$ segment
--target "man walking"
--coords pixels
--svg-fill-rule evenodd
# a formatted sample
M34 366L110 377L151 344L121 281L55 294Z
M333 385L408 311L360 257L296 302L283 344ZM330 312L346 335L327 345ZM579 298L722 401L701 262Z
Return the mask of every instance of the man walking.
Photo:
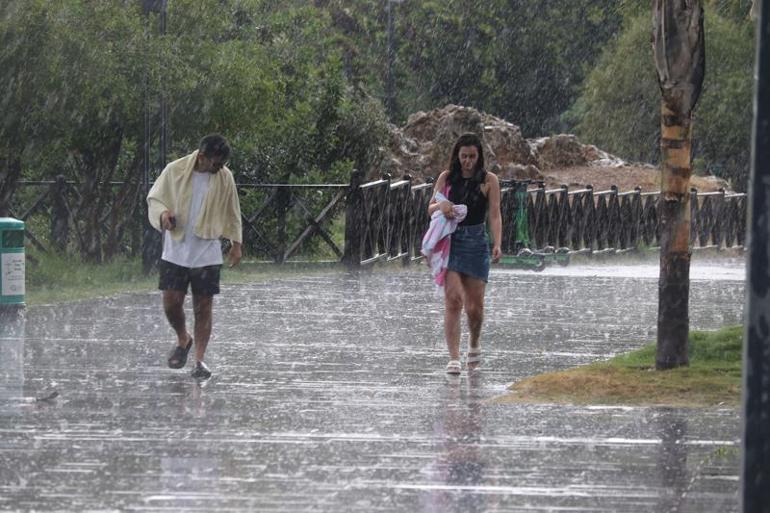
M168 367L176 369L185 367L189 350L195 345L195 365L191 374L195 379L208 379L212 373L203 361L211 332L213 296L219 293L220 271L223 261L220 238L229 239L232 245L229 253L230 267L237 265L241 258L242 227L239 201L233 175L226 165L231 150L225 138L218 134L204 136L198 150L167 165L152 187L147 197L149 221L153 227L163 233L163 250L160 263L159 289L163 291L163 306L167 319L177 335L177 341L168 359ZM188 333L183 305L189 285L192 290L194 321L194 336Z

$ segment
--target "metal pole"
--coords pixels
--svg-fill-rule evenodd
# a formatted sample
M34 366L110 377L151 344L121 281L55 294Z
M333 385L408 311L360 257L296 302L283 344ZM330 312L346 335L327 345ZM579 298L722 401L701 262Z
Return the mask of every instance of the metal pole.
M394 43L393 8L393 1L387 0L387 64L386 87L385 95L386 97L386 107L389 119L392 121L395 114L395 89L394 72L393 72L395 56Z
M149 83L149 61L147 53L145 51L145 58L143 84L144 127L143 140L143 184L144 196L146 197L149 191L150 156L151 120L150 112ZM149 37L150 31L148 6L145 1L143 12L145 17L144 36L144 40L145 48L149 48Z
M165 94L163 78L163 47L161 47L159 75L160 103L159 107L160 111L159 157L158 169L162 170L166 164L168 145L168 108ZM159 19L159 32L162 40L166 33L167 11L167 0L161 0Z
M148 195L150 182L152 138L153 136L150 94L149 65L151 59L147 58L144 81L144 151L143 174L144 198ZM159 233L152 228L145 214L144 219L144 233L142 247L142 256L143 270L147 275L157 263L160 255L161 242ZM150 48L149 40L151 36L150 13L159 13L159 31L161 36L165 34L166 26L167 0L142 0L143 12L145 19L145 47ZM161 80L159 103L159 116L160 120L158 154L158 168L162 169L165 165L167 146L167 109ZM144 210L146 214L146 205Z
M143 206L141 210L144 213L141 225L143 227L142 234L142 262L144 273L148 274L152 265L149 252L149 248L151 243L151 232L153 229L149 224L147 213L147 205L145 200L149 191L150 160L151 156L151 122L150 105L149 82L149 52L145 52L145 59L143 83L144 89L143 101L144 105L143 161L143 173L142 177L143 193L142 200ZM144 40L145 48L149 49L150 25L148 4L145 1L143 12L145 19Z
M743 368L743 409L744 431L742 453L742 476L741 512L746 513L770 512L770 435L768 431L768 420L770 416L770 217L770 192L767 187L770 180L770 47L770 0L756 0L760 4L757 22L757 47L755 73L754 110L751 173L749 183L749 222L747 276Z

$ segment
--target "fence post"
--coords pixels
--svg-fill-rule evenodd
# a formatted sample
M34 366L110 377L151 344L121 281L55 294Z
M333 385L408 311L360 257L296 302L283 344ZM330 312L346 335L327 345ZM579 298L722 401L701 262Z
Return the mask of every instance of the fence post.
M538 188L535 194L535 199L533 203L533 215L530 224L530 236L532 245L530 249L542 249L547 243L547 226L545 226L547 222L547 199L545 193L545 186L542 182L538 184Z
M291 200L292 191L286 187L278 187L276 191L276 197L275 201L277 217L277 246L274 258L275 263L284 264L284 257L286 250L286 246L287 238L286 234L287 214ZM284 182L288 183L288 179Z
M404 196L404 204L403 202L404 215L400 238L400 250L406 253L402 258L402 266L409 266L411 263L411 259L413 251L413 240L411 236L412 228L416 222L416 214L413 208L414 203L412 200L412 187L413 179L410 174L404 174L403 179L408 181L408 187Z
M55 182L51 183L50 195L52 203L51 220L50 218L51 241L56 252L65 252L69 241L69 212L65 198L67 187L66 181L64 175L57 175Z
M584 247L592 252L597 246L596 214L594 190L592 184L587 184L586 187L587 191L588 191L584 198L584 217L585 221L584 226Z
M724 188L719 188L718 191L720 195L714 197L715 201L714 208L714 222L712 232L712 240L714 245L719 249L723 248L723 245L726 238L726 229L729 225L729 221L727 216L727 212L725 198L726 193Z
M631 204L631 218L630 223L631 227L630 238L630 247L634 249L639 249L642 227L642 212L641 187L637 185L634 189L634 195Z
M571 222L569 204L569 195L568 186L565 184L561 184L559 196L559 204L558 227L556 241L556 247L564 247L569 245L569 240L571 228Z
M364 174L358 170L354 170L351 174L350 184L346 198L345 235L343 255L343 262L349 270L359 269L361 265L361 256L362 250L361 246L362 238L361 213L362 201L360 185L362 185Z
M620 205L617 185L614 184L610 186L610 193L607 212L608 216L607 223L607 247L617 251L620 249L621 231L622 226L620 212Z
M372 241L374 248L374 254L386 255L390 255L390 233L393 228L391 216L391 197L392 195L390 187L392 177L390 173L382 173L381 179L387 181L382 190L383 190L382 196L377 195L378 200L381 200L380 206L381 210L377 217L378 227L376 231L377 235L377 239Z
M708 242L701 241L699 236L702 227L704 231L711 227L705 226L699 214L700 209L698 203L698 193L697 188L691 186L690 191L690 241L689 239L690 250L695 246L702 246L707 244Z

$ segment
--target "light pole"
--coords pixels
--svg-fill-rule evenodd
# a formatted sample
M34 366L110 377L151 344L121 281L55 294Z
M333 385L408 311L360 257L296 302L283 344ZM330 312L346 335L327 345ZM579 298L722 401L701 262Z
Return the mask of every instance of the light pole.
M770 279L767 266L770 255L770 220L767 215L770 208L770 194L767 189L767 184L770 179L770 0L756 0L754 7L758 6L756 66L755 71L753 143L749 186L750 202L746 294L747 300L744 327L743 409L742 474L741 512L746 513L764 513L770 511L770 436L768 432L767 419L770 415L770 398L768 394L768 377L770 373L770 332L768 328L768 313L770 309Z
M151 153L152 127L150 108L149 75L149 59L147 59L145 72L144 95L144 178L145 196L149 191L149 178ZM167 113L168 113L161 72L160 80L159 107L159 140L158 169L165 167L167 152L167 136L168 132ZM142 8L146 23L146 37L149 37L150 27L150 13L157 13L159 17L159 32L161 36L165 35L167 19L167 0L142 0Z
M392 121L396 112L396 99L394 71L395 59L395 44L394 21L394 9L393 4L400 4L405 0L386 0L387 18L387 64L385 90L385 104L389 119Z
M151 148L153 135L149 80L149 57L145 62L144 91L144 120L143 153L143 186L144 194L142 199L146 198L149 191L150 175ZM142 246L143 271L147 274L156 263L159 257L160 240L157 232L150 226L146 214L143 223L145 227ZM166 163L168 123L167 118L167 108L161 72L160 77L159 110L159 139L157 168L162 170ZM157 13L159 17L159 32L161 36L165 35L167 18L167 0L142 0L142 11L146 21L145 30L146 39L150 36L150 13Z

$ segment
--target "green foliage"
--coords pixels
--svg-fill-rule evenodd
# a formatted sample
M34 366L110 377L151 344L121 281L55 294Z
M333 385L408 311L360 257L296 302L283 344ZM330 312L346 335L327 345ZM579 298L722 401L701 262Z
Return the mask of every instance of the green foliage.
M574 129L582 139L632 160L658 160L659 96L649 44L651 10L648 0L491 0L483 5L467 0L425 1L339 0L176 0L169 5L166 34L159 33L157 12L144 17L138 0L6 0L0 4L0 211L8 195L8 185L18 178L49 179L59 173L79 182L78 204L70 206L77 221L72 233L82 256L94 261L110 258L123 247L120 239L140 217L145 97L152 127L157 127L161 92L169 104L169 160L190 153L204 133L221 132L234 144L231 166L240 182L347 182L351 169L371 169L387 140L387 120L382 104L388 68L388 20L393 20L397 109L394 121L403 122L410 113L456 103L472 106L520 125L527 137ZM748 164L753 42L749 0L706 0L707 71L702 97L694 119L694 155L701 169L731 179L738 189L744 186ZM129 184L119 190L101 184L118 179ZM162 167L153 153L151 174L156 177Z
M140 167L129 168L131 151L140 151L143 127L144 75L148 80L153 124L161 90L170 105L171 159L190 152L204 133L218 131L230 138L236 150L231 167L244 177L269 181L331 171L339 159L365 166L386 132L382 107L346 81L340 56L326 14L302 2L284 3L238 0L207 2L184 0L169 3L167 34L158 34L158 14L142 17L138 3L73 0L51 3L40 0L12 0L4 5L0 20L4 45L0 58L3 65L3 134L39 135L39 140L25 142L39 150L25 157L26 178L43 178L62 171L63 158L72 178L84 178L84 169L114 166L124 176L135 176Z
M596 59L602 46L617 29L621 20L616 0L575 0L568 2L549 0L527 0L515 2L495 0L481 4L467 0L408 2L391 5L394 28L395 76L397 99L397 110L394 121L401 122L411 113L453 103L474 107L509 120L521 126L526 135L533 136L562 128L559 117L576 97L585 72ZM336 27L343 32L352 74L364 81L377 96L383 98L388 66L387 10L388 2L365 0L353 3L342 0L324 2Z
M386 136L386 119L381 105L347 79L336 35L325 12L300 1L223 0L215 1L180 0L169 3L166 33L160 34L158 13L142 15L140 2L85 0L7 0L0 9L0 105L5 113L0 124L0 168L5 170L12 158L21 163L21 178L47 180L60 173L78 182L77 204L71 205L81 255L92 262L110 258L119 250L121 236L142 204L139 191L143 174L143 146L146 97L154 145L157 149L160 96L164 96L169 108L169 161L191 152L205 133L221 132L231 140L235 152L230 162L238 180L264 182L346 182L353 167L367 168L376 158ZM161 171L157 153L152 156L151 179ZM106 183L121 179L127 184L117 193Z
M580 138L627 159L652 162L659 160L660 95L649 42L650 30L649 13L630 20L614 45L609 45L584 83L582 93L565 117ZM732 181L733 187L745 191L750 149L752 73L754 45L751 22L732 20L708 8L705 15L706 71L702 94L693 117L693 157L701 159L707 171Z
M606 150L632 160L656 162L659 151L659 93L649 40L651 27L649 16L641 16L632 20L619 37L616 44L607 47L584 83L581 95L565 117L566 122L573 125L578 136Z
M178 32L172 36L179 46L167 50L180 64L176 67L183 90L171 95L189 99L173 111L172 125L177 133L186 126L204 125L204 132L219 131L231 138L235 151L230 165L240 180L264 182L308 182L311 176L326 183L349 178L332 174L338 161L350 161L357 167L366 166L372 159L373 149L384 140L384 117L381 106L372 102L349 85L343 72L341 57L327 19L322 12L301 2L277 4L266 2L224 2L235 12L229 22L220 13L226 7L191 1L175 3L176 9L168 14L182 19L174 25ZM175 152L181 156L196 144L202 128L198 126L195 133L187 132L179 138L175 132ZM349 130L350 112L355 112L357 124L376 128L365 133ZM218 17L223 23L213 31L196 20ZM221 31L228 36L216 36L217 31ZM192 33L186 27L198 26ZM195 79L186 83L185 76Z

